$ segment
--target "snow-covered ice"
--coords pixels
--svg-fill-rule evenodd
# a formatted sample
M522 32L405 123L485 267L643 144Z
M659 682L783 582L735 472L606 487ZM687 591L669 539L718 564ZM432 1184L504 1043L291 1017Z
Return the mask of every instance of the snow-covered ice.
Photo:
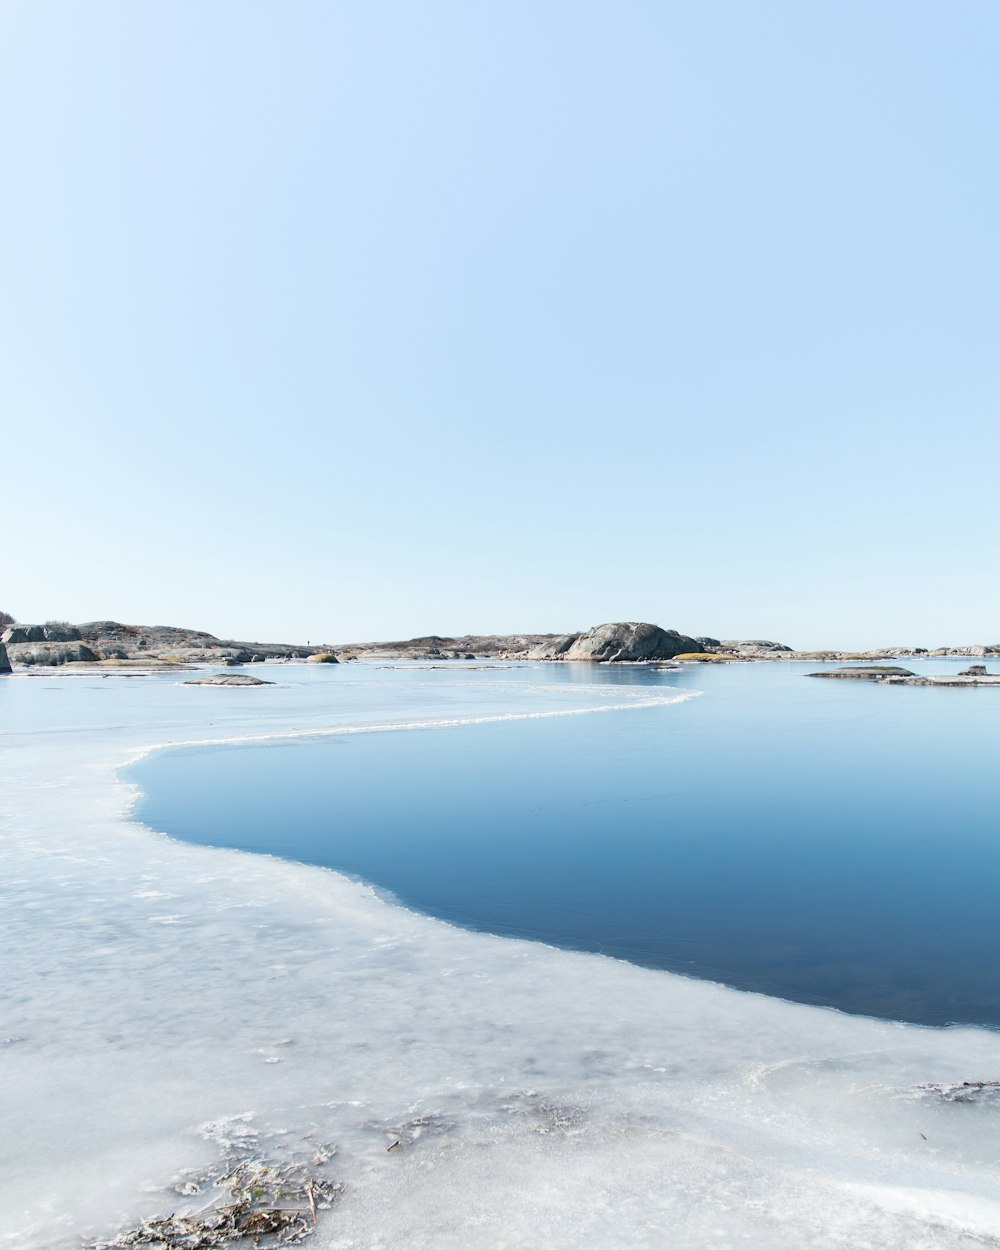
M184 1180L242 1145L278 1159L336 1147L331 1167L346 1191L321 1220L314 1244L331 1249L389 1248L716 1247L1000 1247L1000 1101L987 1089L956 1099L950 1087L1000 1076L1000 1036L983 1029L936 1030L847 1016L538 944L465 932L383 901L372 889L330 872L251 854L182 844L128 820L133 793L115 769L159 745L323 731L351 731L553 713L639 715L650 690L547 684L546 673L317 672L291 666L275 670L279 685L249 690L185 687L171 674L142 678L37 676L0 679L0 923L2 927L0 1244L18 1250L74 1246L183 1205Z

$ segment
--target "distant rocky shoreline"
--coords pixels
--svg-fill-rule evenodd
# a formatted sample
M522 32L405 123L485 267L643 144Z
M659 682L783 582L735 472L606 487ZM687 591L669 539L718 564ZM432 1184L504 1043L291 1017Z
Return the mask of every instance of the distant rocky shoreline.
M207 632L176 627L129 625L113 621L97 621L76 625L65 622L11 625L0 634L0 673L65 668L71 671L183 669L208 664L231 666L255 663L296 660L323 663L372 661L442 661L488 659L604 663L715 663L755 661L877 661L909 657L981 657L1000 656L1000 643L930 649L904 646L863 651L801 651L771 640L722 640L706 636L692 637L645 622L610 622L576 634L430 635L399 641L312 645L278 644L222 640Z
M919 675L903 667L875 665L827 670L808 674L812 677L867 681L879 684L918 686L1000 686L1000 672L988 672L985 665L972 665L956 673Z

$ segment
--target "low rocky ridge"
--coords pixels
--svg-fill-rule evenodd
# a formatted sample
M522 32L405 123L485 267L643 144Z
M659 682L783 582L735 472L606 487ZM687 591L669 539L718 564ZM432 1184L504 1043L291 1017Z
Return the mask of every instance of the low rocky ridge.
M910 670L895 666L868 665L870 666L833 669L807 674L812 677L863 680L879 684L918 686L943 686L956 687L979 686L1000 686L1000 672L990 674L984 665L973 665L955 674L916 675Z
M183 684L189 686L205 686L256 687L276 684L249 675L241 674L229 674L223 673L187 680Z
M64 622L50 622L44 625L12 625L2 634L5 642L12 644L55 642L60 643L81 641L82 635L79 628Z
M202 662L217 659L246 663L278 658L304 658L315 652L325 650L323 646L305 646L222 640L207 632L168 626L131 626L112 621L97 621L79 625L80 637L103 651L116 651L124 653L124 657L141 659L151 657Z
M176 627L129 625L107 619L75 625L62 622L39 625L14 624L0 634L0 646L15 666L35 668L77 663L127 668L168 668L210 663L235 665L272 660L303 660L331 664L347 659L370 660L471 660L479 658L524 658L533 647L552 639L553 635L532 634L447 637L432 635L405 640L332 646L329 642L317 645L272 644L221 639L207 632Z
M328 650L327 646L305 647L282 644L267 644L222 640L206 632L167 626L135 626L113 621L97 621L74 625L63 622L52 622L42 625L14 624L0 634L0 645L14 665L29 667L46 667L77 663L148 667L180 667L195 663L243 664L273 659L304 659L314 653Z
M893 647L860 652L834 651L796 651L784 643L767 640L722 640L707 636L693 637L646 622L612 622L574 633L440 636L428 635L406 640L333 645L268 644L221 639L207 632L168 626L137 626L108 620L82 623L12 624L0 634L0 673L11 672L11 667L36 669L67 665L96 665L138 669L187 667L193 664L239 665L268 660L309 660L320 664L354 660L434 662L485 659L605 663L626 662L664 662L815 661L828 662L889 660L907 656L937 657L944 656L981 657L1000 656L1000 643L948 648Z
M871 666L834 669L808 674L813 677L849 679L856 680L881 681L889 677L915 677L911 670L897 666L889 666L869 665Z
M431 635L396 641L340 644L332 648L341 660L419 660L423 661L492 659L524 659L533 648L553 641L558 636L550 634L519 634L515 635L477 635L447 636Z
M44 641L37 642L9 644L9 657L17 663L28 666L56 666L74 662L95 662L103 657L82 642L65 642Z

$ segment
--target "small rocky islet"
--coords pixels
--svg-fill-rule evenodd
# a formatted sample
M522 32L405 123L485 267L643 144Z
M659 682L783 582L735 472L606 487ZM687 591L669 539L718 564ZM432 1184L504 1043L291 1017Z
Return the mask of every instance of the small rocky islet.
M952 687L1000 685L1000 672L989 673L984 664L970 666L954 674L919 675L906 668L896 666L872 665L825 670L807 674L811 677L856 680L861 680L879 684L918 686L948 686Z
M181 684L189 686L216 686L239 687L258 687L268 685L274 685L275 683L244 674L238 674L220 673L188 680Z

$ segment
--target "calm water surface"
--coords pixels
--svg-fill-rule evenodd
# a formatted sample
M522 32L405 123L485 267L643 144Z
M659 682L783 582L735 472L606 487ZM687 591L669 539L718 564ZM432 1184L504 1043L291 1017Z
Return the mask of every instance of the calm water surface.
M761 664L664 672L551 665L489 672L410 671L399 682L512 681L665 687L702 694L681 704L591 715L166 752L130 770L145 792L138 818L181 839L266 853L339 869L389 890L406 904L464 926L585 949L800 1001L931 1024L963 1021L1000 1027L1000 777L997 767L1000 691L882 687L804 677L813 666ZM393 685L372 683L372 703L393 698ZM328 681L354 682L353 669L342 665Z

